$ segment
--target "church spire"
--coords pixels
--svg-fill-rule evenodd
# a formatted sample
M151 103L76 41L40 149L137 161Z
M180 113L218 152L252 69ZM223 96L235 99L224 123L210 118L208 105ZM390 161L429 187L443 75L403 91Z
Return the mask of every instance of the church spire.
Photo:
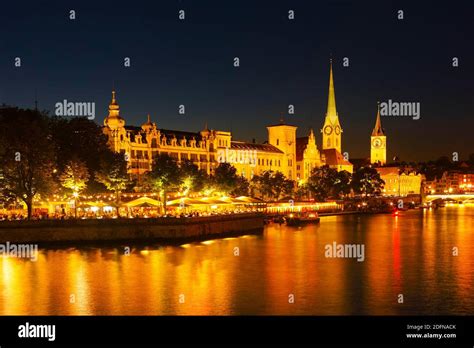
M329 119L334 122L337 118L336 104L335 97L335 91L333 78L332 59L330 59L330 68L329 87L328 100L326 117L327 117L331 118Z
M383 128L382 129L380 114L380 106L378 102L377 110L377 114L375 126L372 133L372 136L384 136L385 134L385 132Z

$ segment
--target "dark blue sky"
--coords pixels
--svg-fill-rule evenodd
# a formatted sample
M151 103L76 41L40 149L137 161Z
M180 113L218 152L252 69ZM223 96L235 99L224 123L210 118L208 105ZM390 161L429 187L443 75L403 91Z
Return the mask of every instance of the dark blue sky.
M107 112L111 88L115 84L122 115L129 124L139 125L145 121L148 112L160 128L199 131L207 121L211 129L233 130L234 139L266 141L266 125L276 123L289 104L295 104L295 114L284 118L299 127L298 135L306 135L310 126L318 132L318 147L321 140L319 131L323 124L327 98L329 55L333 55L337 107L343 130L343 148L352 158L369 156L369 136L374 124L377 100L415 101L421 103L421 119L417 121L403 117L381 118L388 137L389 157L397 155L406 160L431 159L457 151L463 159L473 152L474 82L473 7L469 1L420 2L386 1L175 1L150 2L132 1L46 1L2 3L0 13L0 103L29 107L33 107L36 89L40 108L54 111L54 103L64 100L96 102L96 121L101 123ZM186 10L186 21L178 20L178 9ZM22 68L14 68L14 57L22 57ZM131 57L131 68L123 67L123 57ZM240 57L241 67L233 68L233 57ZM186 115L178 115L179 104L186 105ZM289 21L287 17L289 9L295 10L295 20ZM76 21L69 20L69 9L76 10ZM404 21L397 20L397 9L404 10ZM452 57L459 57L459 68L452 68ZM350 59L350 67L342 67L343 56Z

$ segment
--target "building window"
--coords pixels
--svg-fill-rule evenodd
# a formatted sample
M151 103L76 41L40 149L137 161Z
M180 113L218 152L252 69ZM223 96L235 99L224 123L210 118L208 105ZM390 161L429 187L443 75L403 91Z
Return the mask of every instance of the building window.
M278 147L279 145L279 139L277 139L276 144Z
M328 137L327 142L327 147L329 148L331 145L330 139Z

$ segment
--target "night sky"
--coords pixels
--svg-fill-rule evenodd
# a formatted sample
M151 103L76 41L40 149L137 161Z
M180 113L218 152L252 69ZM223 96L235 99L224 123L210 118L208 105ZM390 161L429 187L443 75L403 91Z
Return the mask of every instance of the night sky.
M287 122L298 126L298 136L306 136L310 127L315 128L319 148L327 101L329 66L329 57L333 56L337 108L343 129L343 151L349 152L351 158L369 157L369 138L375 121L377 101L421 102L421 120L413 120L408 117L383 117L382 122L388 137L388 158L398 155L402 160L428 160L457 151L463 159L473 152L474 118L474 6L471 1L445 2L421 1L416 4L400 1L325 1L167 1L150 2L130 1L68 1L2 2L0 12L0 103L34 108L35 90L40 108L54 112L54 103L64 100L96 102L96 121L102 125L114 84L122 114L128 124L139 125L146 121L147 112L159 128L194 131L200 131L207 121L209 128L232 131L234 140L266 141L266 125L278 123L282 112ZM288 104L295 104L295 115L287 115ZM14 67L14 57L22 57L22 67ZM178 20L179 9L186 10L186 20ZM124 57L131 57L131 68L123 67ZM186 106L186 115L177 114L180 103ZM240 57L240 68L233 67L233 57ZM459 68L452 67L452 57L459 57ZM288 10L295 10L295 20L288 20ZM342 67L343 57L349 57L350 67ZM76 10L76 20L69 20L70 9ZM397 19L398 9L404 10L404 20Z

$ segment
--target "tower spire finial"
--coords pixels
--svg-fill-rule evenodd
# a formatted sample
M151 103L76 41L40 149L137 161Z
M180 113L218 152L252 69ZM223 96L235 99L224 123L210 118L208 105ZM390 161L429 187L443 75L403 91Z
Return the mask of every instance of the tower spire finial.
M111 104L115 105L116 103L116 93L114 88L112 91L112 99Z
M375 126L372 133L372 136L381 136L385 135L384 129L382 128L380 114L380 104L381 103L377 102L377 113Z
M326 117L328 117L332 119L333 120L337 118L337 114L335 96L335 91L333 78L332 59L331 57L330 59L330 70L329 83L329 87L328 100Z

